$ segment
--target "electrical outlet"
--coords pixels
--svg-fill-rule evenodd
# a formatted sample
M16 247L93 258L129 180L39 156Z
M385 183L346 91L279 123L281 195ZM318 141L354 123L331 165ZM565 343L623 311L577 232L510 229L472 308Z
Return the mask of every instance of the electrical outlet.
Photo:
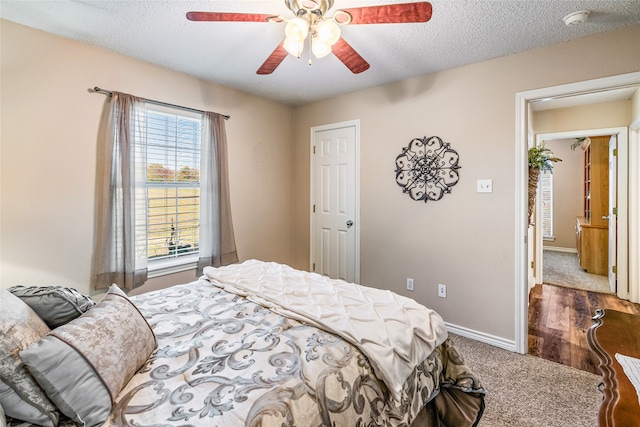
M407 290L412 291L414 290L414 279L412 278L407 278L406 282L406 286Z
M445 284L438 284L438 296L442 298L446 298L447 293L446 286Z

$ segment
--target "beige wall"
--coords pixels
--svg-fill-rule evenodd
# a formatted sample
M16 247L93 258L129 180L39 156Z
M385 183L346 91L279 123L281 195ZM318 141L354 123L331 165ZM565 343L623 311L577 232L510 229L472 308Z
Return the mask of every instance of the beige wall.
M563 161L554 165L554 227L555 241L545 241L544 246L576 249L575 238L575 226L576 216L583 216L583 153L581 149L571 150L570 146L573 140L547 141L547 146ZM608 102L576 107L541 111L534 114L534 121L536 125L536 133L541 134L621 127L629 126L631 122L631 100L621 100L613 102Z
M535 131L537 134L608 128L629 126L631 121L632 113L630 100L621 100L576 107L547 110L534 113L535 127Z
M1 286L7 287L18 284L61 285L74 287L84 293L90 293L90 270L93 248L94 198L98 125L106 99L104 95L91 93L87 89L97 86L171 103L232 115L226 123L229 146L229 162L232 211L239 254L242 259L257 258L289 263L293 260L292 207L292 133L294 114L292 107L233 90L97 48L44 33L6 21L1 22L1 231ZM150 280L149 286L183 282L196 273Z
M515 218L515 96L517 92L631 72L640 70L640 26L629 28L400 82L381 86L302 106L296 110L295 233L295 255L297 264L308 268L309 250L309 127L354 119L361 120L361 283L391 290L410 296L440 312L447 322L506 339L514 339ZM394 158L412 138L426 136L442 137L460 154L461 178L451 193L438 202L418 203L408 198L394 182ZM494 191L490 194L476 193L476 179L493 179ZM437 283L448 284L447 299L437 298ZM412 293L405 290L406 277L414 277L416 290Z
M544 241L544 247L556 247L576 250L575 222L577 216L581 216L583 208L583 151L579 148L571 150L572 139L547 140L545 144L557 157L561 158L563 162L557 162L553 168L553 220L555 241Z

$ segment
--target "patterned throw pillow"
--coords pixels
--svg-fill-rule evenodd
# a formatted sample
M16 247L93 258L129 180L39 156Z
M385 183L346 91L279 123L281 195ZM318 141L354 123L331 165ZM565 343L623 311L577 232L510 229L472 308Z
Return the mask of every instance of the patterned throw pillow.
M0 427L6 427L6 419L5 414L3 410L2 405L0 405Z
M18 353L39 340L51 330L47 326L30 307L11 293L4 289L0 289L0 404L3 408L7 416L43 426L52 427L58 425L59 415L56 409L43 390L34 379L20 359Z
M77 423L88 426L101 425L107 420L114 400L133 375L147 360L156 347L155 336L145 318L117 286L112 285L107 294L97 305L80 317L54 330L35 344L20 352L20 357L38 382L61 412Z
M60 286L28 286L19 285L9 288L9 291L21 299L35 311L47 324L52 329L62 325L78 317L93 307L96 303L90 297L83 295L73 288L67 288Z

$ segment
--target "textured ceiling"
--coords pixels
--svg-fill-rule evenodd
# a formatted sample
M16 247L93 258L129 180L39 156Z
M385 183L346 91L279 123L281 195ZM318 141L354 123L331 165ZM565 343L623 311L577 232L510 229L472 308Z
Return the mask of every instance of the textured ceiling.
M283 38L284 24L264 23L190 22L184 17L187 11L211 11L273 14L292 17L283 0L234 1L178 1L144 0L133 1L91 0L16 1L2 0L0 4L0 18L94 45L230 87L291 104L300 104L327 97L494 58L640 23L640 0L504 0L432 1L433 15L429 22L416 24L351 25L342 27L342 35L371 65L370 69L355 76L333 55L315 60L309 67L306 54L299 60L289 55L272 75L257 75L256 71ZM592 11L587 23L569 28L561 21L563 16L585 8ZM408 2L404 0L377 1L336 0L333 9Z

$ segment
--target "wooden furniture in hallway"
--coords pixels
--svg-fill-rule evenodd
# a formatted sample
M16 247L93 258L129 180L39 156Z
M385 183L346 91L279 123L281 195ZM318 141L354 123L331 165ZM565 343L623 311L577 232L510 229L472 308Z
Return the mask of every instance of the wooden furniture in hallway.
M578 249L578 257L581 268L587 272L593 274L604 275L608 275L608 226L593 225L583 217L578 217L576 224L576 246Z
M603 380L601 389L603 393L603 400L599 412L599 427L620 426L640 426L640 405L636 389L629 379L616 355L617 354L640 359L640 315L620 312L615 310L605 309L599 309L594 319L594 325L587 331L587 343L598 361Z
M608 226L609 204L609 144L610 136L597 136L590 138L590 143L584 147L583 212L583 216L577 218L576 227L576 245L580 266L586 271L593 274L608 275Z
M587 345L586 336L587 331L593 324L592 319L598 308L610 309L640 315L640 304L634 304L628 301L619 299L615 294L600 293L562 287L553 285L544 284L533 286L529 296L528 331L529 337L529 354L548 360L560 363L593 373L598 374L596 362Z

